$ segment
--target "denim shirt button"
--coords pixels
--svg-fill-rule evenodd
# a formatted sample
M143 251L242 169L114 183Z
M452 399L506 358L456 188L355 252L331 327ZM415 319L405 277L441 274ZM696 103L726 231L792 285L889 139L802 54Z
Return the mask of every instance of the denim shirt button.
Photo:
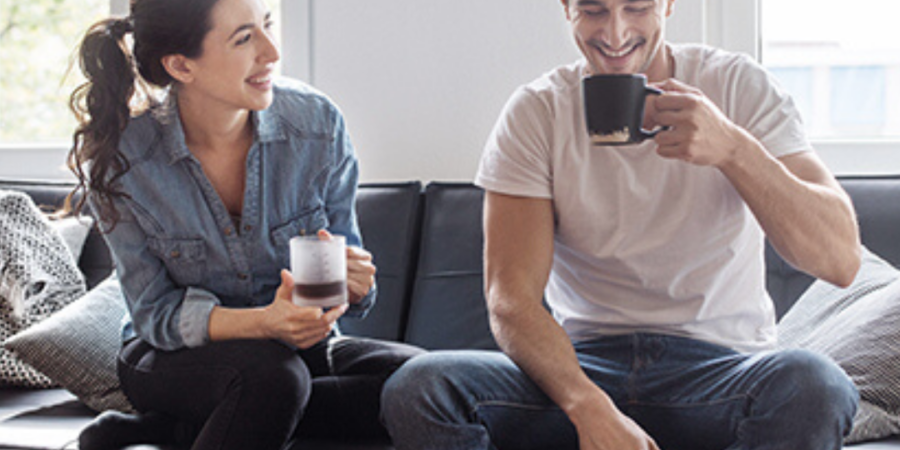
M226 229L225 227L224 234L227 236L231 236L233 232L233 230L231 227L227 227Z
M245 273L240 273L237 275L238 279L239 279L243 281L248 279L248 275Z
M174 250L170 252L170 257L174 259L175 259L179 258L181 254L180 251L176 250Z
M249 232L251 231L253 227L250 225L244 225L243 229L245 232Z

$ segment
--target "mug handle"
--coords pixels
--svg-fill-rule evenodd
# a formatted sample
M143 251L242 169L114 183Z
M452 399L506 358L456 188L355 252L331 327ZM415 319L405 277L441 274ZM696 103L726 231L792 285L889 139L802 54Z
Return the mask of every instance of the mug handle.
M639 130L640 135L642 140L651 139L655 137L659 132L664 131L670 128L667 126L660 126L653 130L649 131L642 129ZM645 95L661 95L665 92L655 87L649 86L645 86Z

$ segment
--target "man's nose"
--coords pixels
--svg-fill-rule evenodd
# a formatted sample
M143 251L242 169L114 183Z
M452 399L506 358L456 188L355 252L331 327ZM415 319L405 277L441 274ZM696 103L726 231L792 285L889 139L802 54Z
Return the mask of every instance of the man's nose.
M606 40L612 49L617 51L622 49L622 47L630 40L630 30L627 21L622 12L612 12L609 16L607 27Z

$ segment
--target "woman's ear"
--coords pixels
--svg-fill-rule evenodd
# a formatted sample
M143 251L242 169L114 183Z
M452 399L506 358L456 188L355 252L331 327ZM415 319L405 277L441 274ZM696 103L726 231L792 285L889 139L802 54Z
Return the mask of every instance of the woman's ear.
M162 56L161 63L162 65L170 76L182 84L189 83L194 79L189 60L185 56L178 54L171 55Z

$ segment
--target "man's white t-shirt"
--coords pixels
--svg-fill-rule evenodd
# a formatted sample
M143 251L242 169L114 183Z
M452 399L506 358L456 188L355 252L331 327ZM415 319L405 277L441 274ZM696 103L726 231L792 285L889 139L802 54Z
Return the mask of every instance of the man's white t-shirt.
M776 340L774 307L765 289L764 236L753 215L729 181L719 170L660 157L652 139L637 145L617 147L594 146L590 142L584 119L581 82L587 71L585 60L555 70L516 91L506 106L487 143L475 183L489 191L518 196L552 199L555 223L553 266L545 294L552 313L574 342L601 336L639 332L650 332L686 336L743 351L771 349ZM701 90L729 119L753 134L774 157L812 150L792 101L760 66L746 56L697 45L672 45L676 79Z

